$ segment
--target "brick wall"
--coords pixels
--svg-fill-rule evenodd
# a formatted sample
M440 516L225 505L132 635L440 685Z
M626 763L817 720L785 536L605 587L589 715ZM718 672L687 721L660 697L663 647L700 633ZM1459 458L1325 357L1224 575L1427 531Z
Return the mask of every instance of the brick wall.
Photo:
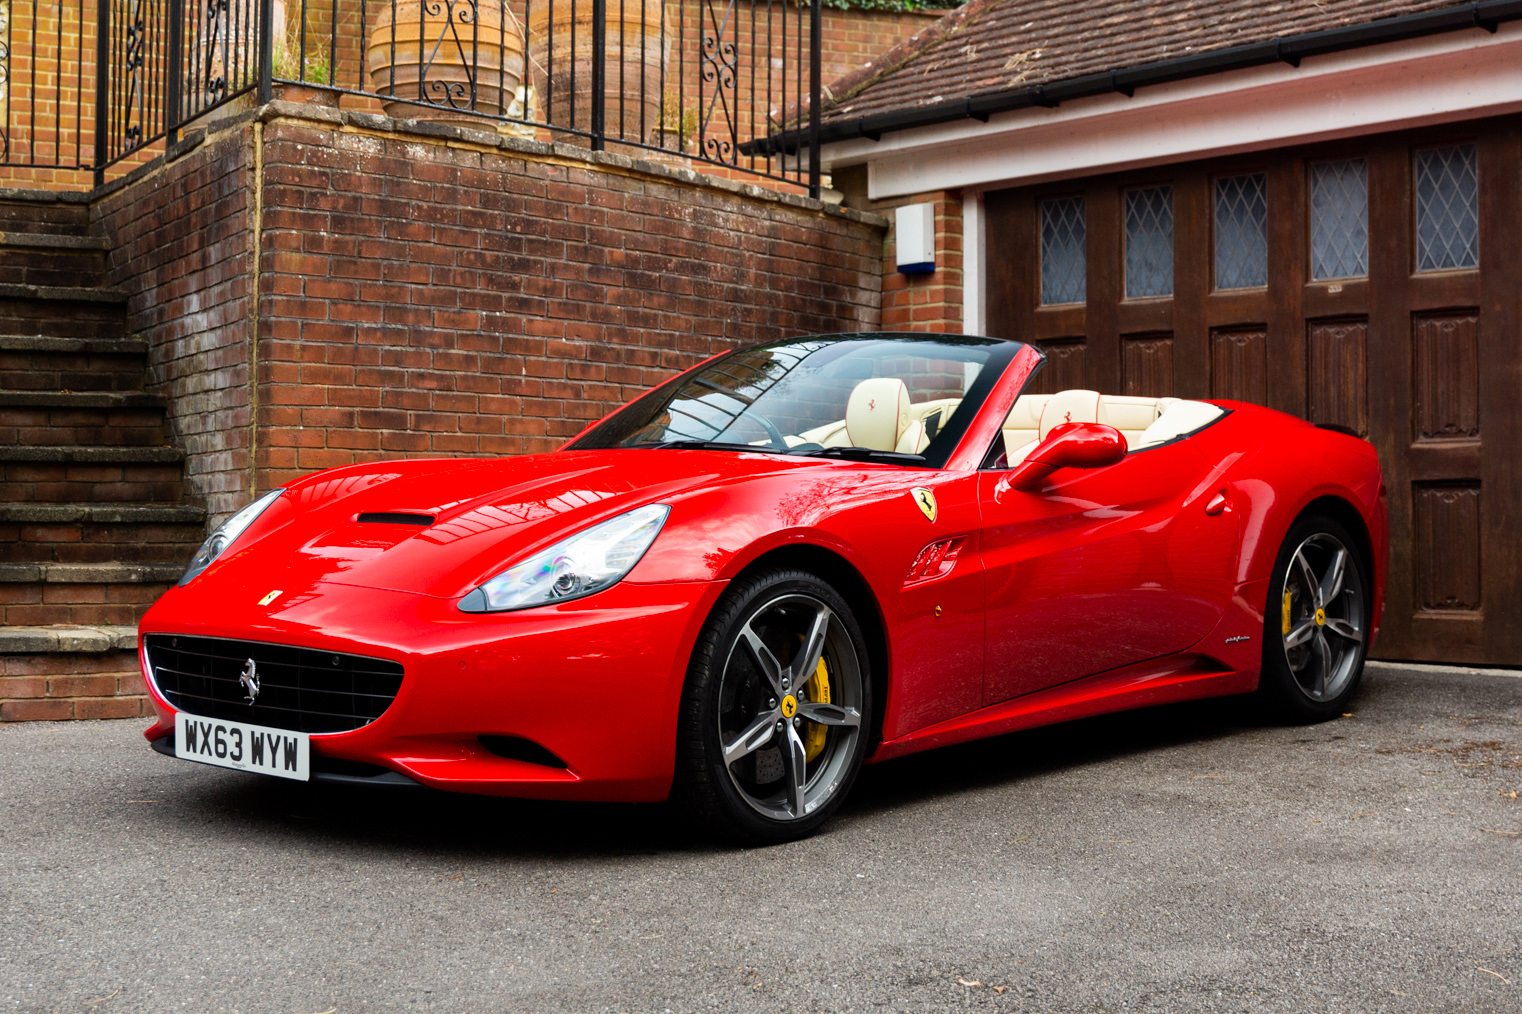
M613 406L700 358L731 347L796 333L870 329L878 324L880 225L872 216L629 159L448 128L431 128L436 136L402 133L392 120L332 111L327 122L280 117L265 126L257 472L261 490L315 469L393 456L522 453L552 449Z
M893 220L894 208L907 204L933 203L935 207L935 271L929 274L903 275L897 271L896 251L891 226L885 239L882 266L883 278L882 325L885 330L907 330L961 334L963 327L962 244L962 202L959 192L938 192L891 201L870 203L870 209Z
M168 419L175 444L187 452L187 489L220 519L247 503L250 476L248 450L250 416L249 355L253 237L253 127L246 123L220 132L174 161L149 167L118 185L92 206L92 228L110 239L107 281L129 292L127 331L150 342L149 378L152 388L168 397Z
M130 292L128 331L149 339L152 386L167 396L173 440L187 452L188 489L220 521L260 491L316 469L386 457L511 454L550 450L614 406L687 365L723 349L797 333L872 330L879 322L882 222L876 216L625 157L441 126L410 127L382 117L278 102L256 118L230 123L175 161L154 163L111 187L92 207L93 228L112 240L107 281ZM262 216L257 353L250 342L255 214ZM254 209L255 158L262 158L261 210Z

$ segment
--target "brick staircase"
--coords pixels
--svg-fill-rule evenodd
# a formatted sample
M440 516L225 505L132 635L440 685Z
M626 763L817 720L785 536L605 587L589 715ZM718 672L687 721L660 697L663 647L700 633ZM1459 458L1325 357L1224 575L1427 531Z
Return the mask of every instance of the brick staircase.
M163 399L145 391L147 343L124 335L126 295L104 285L106 241L87 233L87 206L68 195L0 191L0 720L129 717L147 712L135 651L135 623L153 600L178 577L205 533L205 510L185 500L182 453L169 442Z

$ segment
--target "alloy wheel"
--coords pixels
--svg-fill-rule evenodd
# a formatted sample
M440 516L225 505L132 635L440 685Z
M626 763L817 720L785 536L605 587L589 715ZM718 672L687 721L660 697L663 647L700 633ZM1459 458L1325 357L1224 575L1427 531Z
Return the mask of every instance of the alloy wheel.
M1360 573L1347 546L1333 534L1320 532L1307 537L1291 555L1284 578L1282 600L1280 604L1282 645L1291 673L1300 691L1313 702L1329 701L1341 694L1358 672L1365 641L1365 602Z
M851 638L840 618L822 600L806 594L786 594L762 603L740 627L724 665L719 694L718 723L723 765L735 789L752 809L774 821L797 821L817 810L848 781L862 728L863 679Z

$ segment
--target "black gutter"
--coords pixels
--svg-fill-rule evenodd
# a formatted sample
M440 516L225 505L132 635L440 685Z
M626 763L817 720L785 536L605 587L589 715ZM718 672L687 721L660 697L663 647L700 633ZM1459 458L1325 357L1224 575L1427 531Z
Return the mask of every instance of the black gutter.
M820 133L821 144L864 137L877 142L886 133L971 118L986 122L992 114L1030 107L1055 107L1064 101L1118 92L1130 98L1137 88L1204 75L1282 62L1298 67L1302 58L1468 28L1479 28L1494 33L1500 23L1522 19L1522 0L1484 0L1474 3L1210 51L1193 55L1016 89L985 93L942 103L823 123ZM795 151L800 141L807 143L809 131L795 129L754 139L739 147L744 154L766 155Z

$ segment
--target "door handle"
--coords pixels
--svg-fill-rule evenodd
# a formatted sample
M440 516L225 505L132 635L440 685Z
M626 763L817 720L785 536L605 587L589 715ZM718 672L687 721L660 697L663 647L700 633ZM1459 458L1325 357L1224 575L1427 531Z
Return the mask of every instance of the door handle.
M1231 501L1227 489L1223 487L1214 494L1207 503L1204 508L1206 515L1217 516L1226 513L1230 513L1232 509Z

